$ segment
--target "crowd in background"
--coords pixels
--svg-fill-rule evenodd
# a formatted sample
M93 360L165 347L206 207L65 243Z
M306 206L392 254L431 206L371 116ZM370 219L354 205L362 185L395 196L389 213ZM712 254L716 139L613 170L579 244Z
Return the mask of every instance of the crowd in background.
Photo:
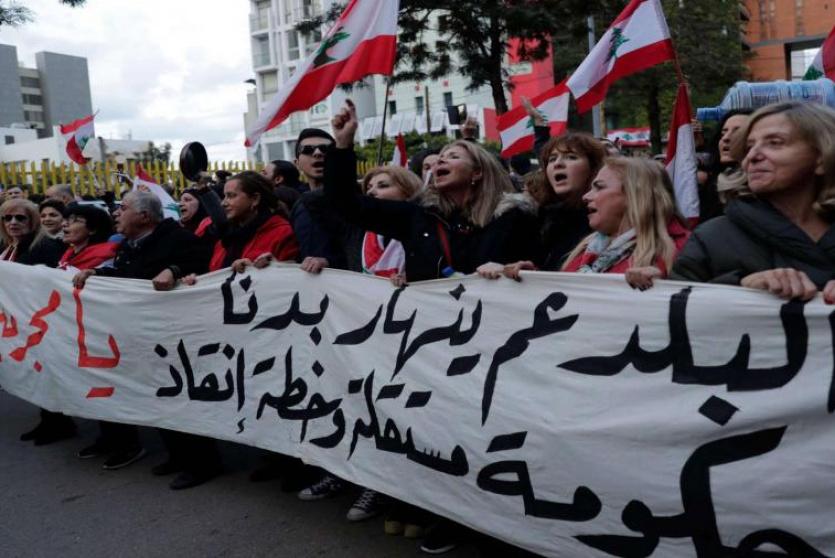
M332 121L333 133L309 128L299 134L294 161L272 161L260 174L252 171L197 182L180 194L180 221L164 219L159 197L137 189L121 198L80 200L67 185L50 186L39 204L21 188L7 188L0 212L0 259L26 265L43 265L65 269L75 286L82 289L91 276L147 279L160 291L195 283L204 272L227 268L266 267L272 260L297 262L310 274L333 268L387 277L396 285L476 273L489 280L505 276L521 282L527 270L622 274L632 288L648 289L660 278L735 285L764 290L786 299L810 300L820 294L828 304L835 299L835 111L821 105L791 102L727 114L698 164L701 214L697 223L685 221L676 207L673 186L664 166L654 159L621 156L614 145L579 131L549 138L546 125L537 121L536 166L526 157L514 159L512 168L470 138L453 141L438 152L425 151L412 157L410 169L383 165L358 178L354 140L358 121L351 102ZM385 532L423 538L422 549L432 555L448 551L467 535L463 528L365 488L347 514L350 521L364 520L386 510ZM205 483L223 470L214 440L182 433L160 430L170 458L152 469L155 475L177 474L170 487L179 490ZM305 500L323 499L343 489L343 480L288 457L264 452L262 466L251 474L254 482L283 477L283 486ZM135 426L102 422L98 439L77 453L80 459L104 458L105 469L120 469L146 456ZM42 409L40 424L20 437L40 446L76 435L73 419Z

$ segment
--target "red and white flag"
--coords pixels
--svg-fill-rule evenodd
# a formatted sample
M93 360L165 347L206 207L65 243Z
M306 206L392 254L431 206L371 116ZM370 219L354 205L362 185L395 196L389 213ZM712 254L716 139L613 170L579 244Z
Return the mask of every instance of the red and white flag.
M503 148L500 156L506 158L530 151L534 148L534 125L533 120L527 113L524 107L520 105L500 116L498 120L498 127ZM531 99L531 104L548 121L552 138L565 132L567 127L570 92L564 81L554 87Z
M693 222L699 218L699 201L697 175L697 162L694 137L691 121L692 111L686 85L681 83L678 90L678 94L675 102L666 155L666 167L674 186L676 204L679 210L688 221Z
M136 190L153 193L158 197L162 205L164 218L172 218L179 221L180 215L179 205L155 180L151 175L147 173L140 163L137 163L136 170L136 175L133 181L133 190Z
M803 78L805 80L814 80L826 77L835 81L835 27L834 27L825 40L816 56Z
M583 113L604 100L609 86L617 80L668 60L673 60L675 55L668 27L659 0L632 0L615 20L579 67L568 80L568 85L577 102L578 112Z
M83 156L82 152L88 141L94 137L94 119L97 114L93 114L84 118L79 119L65 125L60 124L60 131L66 142L66 150L67 154L71 160L80 165L84 165L90 160Z
M404 136L401 133L396 138L395 147L392 160L390 165L404 167L407 167L408 158Z
M327 97L338 85L357 81L366 76L374 74L391 75L395 64L398 23L399 0L351 0L334 25L323 38L318 49L305 60L286 84L282 87L262 110L252 129L248 130L245 145L249 147L254 146L263 133L279 125L294 112L308 109Z

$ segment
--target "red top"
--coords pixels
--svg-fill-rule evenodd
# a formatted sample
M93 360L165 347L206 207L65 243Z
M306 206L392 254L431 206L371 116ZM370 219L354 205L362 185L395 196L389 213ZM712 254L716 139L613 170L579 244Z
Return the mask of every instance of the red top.
M299 253L299 248L290 223L281 216L273 215L258 229L253 237L246 245L240 257L253 260L266 253L271 253L278 261L292 261L296 259ZM211 271L221 269L227 252L219 239L215 245L209 267Z
M104 242L86 246L76 254L71 246L63 255L58 264L58 269L65 269L72 267L82 270L93 269L114 258L118 247L120 243L114 242Z
M673 219L668 226L668 231L675 245L675 257L683 247L690 235L690 231L676 219ZM585 265L589 265L594 262L598 255L587 252L584 252L569 262L563 271L568 272L575 272ZM608 273L617 273L622 274L632 267L631 257L621 260L605 272ZM662 273L662 277L667 277L669 272L662 258L658 257L654 265L660 269Z

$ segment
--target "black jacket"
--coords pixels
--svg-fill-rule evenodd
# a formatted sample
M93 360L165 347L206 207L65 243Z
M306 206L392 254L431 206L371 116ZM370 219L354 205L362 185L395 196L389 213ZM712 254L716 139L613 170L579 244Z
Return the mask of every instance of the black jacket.
M293 208L291 216L292 225L300 248L301 260L308 256L326 258L332 268L361 272L362 269L360 254L362 242L363 231L344 220L340 210L326 199L323 189L305 192Z
M211 253L193 234L185 229L172 219L165 219L147 236L140 240L137 247L131 247L127 240L123 241L117 249L113 268L96 268L96 275L114 277L142 279L150 280L167 268L171 268L177 278L193 273L205 273L208 269L208 264Z
M729 202L724 215L711 220L696 229L674 263L670 279L738 285L745 276L757 272L778 268L792 268L805 272L818 287L822 289L828 280L835 278L835 226L831 226L819 241L815 242L781 213L766 202L754 199L740 199Z
M44 237L36 246L32 247L31 244L34 235L30 235L22 241L18 247L14 262L26 265L44 265L48 267L56 267L66 249L66 245L62 241L48 237Z
M506 195L495 211L493 220L483 228L472 225L459 212L443 217L436 208L423 206L415 202L382 200L361 195L356 187L350 187L356 184L356 157L353 149L340 149L332 148L327 155L325 165L325 196L339 209L346 220L361 228L401 241L406 253L406 275L409 282L444 277L443 270L448 267L465 274L473 273L479 265L487 262L508 263L520 260L534 260L539 252L535 204L524 194ZM447 261L442 241L442 235L448 240L452 262Z
M560 202L539 208L539 217L541 241L543 249L542 255L536 263L544 271L559 271L566 257L579 243L582 239L589 235L592 231L588 223L588 213L585 206L577 207L572 207Z

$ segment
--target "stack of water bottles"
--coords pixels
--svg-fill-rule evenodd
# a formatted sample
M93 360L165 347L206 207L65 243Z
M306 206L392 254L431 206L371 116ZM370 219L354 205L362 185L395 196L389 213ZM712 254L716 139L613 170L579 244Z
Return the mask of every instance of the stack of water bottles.
M747 82L740 81L730 88L718 107L698 108L696 118L700 121L720 121L726 113L732 110L745 108L756 109L769 104L787 101L794 101L815 102L835 108L835 84L832 80L825 78L816 80L798 81Z

